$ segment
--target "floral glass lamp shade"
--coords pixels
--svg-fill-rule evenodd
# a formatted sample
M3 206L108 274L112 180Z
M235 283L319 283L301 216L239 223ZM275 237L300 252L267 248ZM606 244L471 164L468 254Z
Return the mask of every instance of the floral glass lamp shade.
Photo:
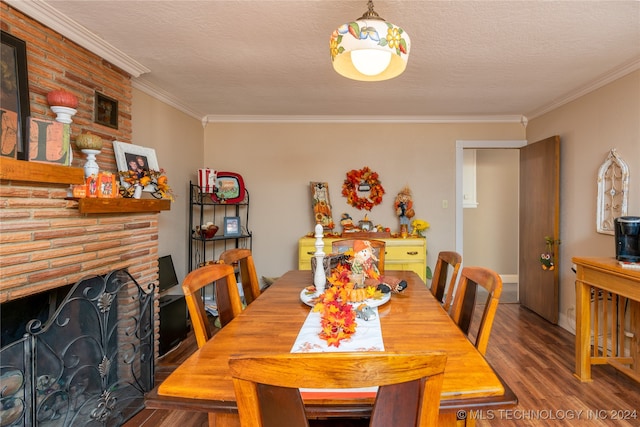
M409 56L410 44L410 39L407 33L401 28L384 20L373 9L373 2L369 0L368 5L368 11L358 20L342 25L331 34L330 41L330 52L334 70L343 76L351 79L363 81L380 81L390 79L398 76L405 70Z

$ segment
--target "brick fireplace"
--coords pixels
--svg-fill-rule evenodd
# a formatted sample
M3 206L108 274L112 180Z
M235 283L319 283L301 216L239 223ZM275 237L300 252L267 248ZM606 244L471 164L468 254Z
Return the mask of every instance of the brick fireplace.
M102 171L118 172L111 141L131 142L131 75L5 3L0 1L1 29L26 42L30 116L37 118L55 119L46 101L47 93L55 89L64 89L75 94L80 101L71 126L73 162L71 167L46 165L0 158L0 302L7 309L36 295L54 295L72 288L77 283L91 283L91 289L100 288L95 282L107 281L122 290L114 297L102 290L97 298L82 294L78 299L92 302L97 308L89 312L118 313L117 323L124 332L116 334L117 338L106 340L114 350L103 346L77 354L73 349L72 356L104 354L104 361L99 363L87 362L98 375L97 394L102 390L103 408L116 401L124 402L134 394L139 403L141 395L153 382L153 361L158 356L159 314L157 294L148 291L158 278L158 209L104 209L97 213L82 213L78 201L66 198L69 185L83 179L84 156L72 143L80 133L88 131L103 138L103 149L96 159ZM79 396L77 379L79 374L58 375L55 383L43 386L43 378L52 379L52 375L29 377L30 349L38 348L37 342L52 331L37 337L24 338L2 349L4 360L16 349L24 352L25 370L20 370L20 361L14 361L12 370L3 369L0 374L3 387L16 376L23 376L25 386L19 389L14 400L27 409L17 422L21 425L32 425L30 420L59 419L54 425L87 425L87 420L101 420L114 416L111 411L93 413L83 421L62 421L58 413L76 414L72 411L60 412L51 403L61 401L69 405L73 396ZM118 101L118 127L114 128L94 123L94 105L95 91ZM97 322L87 321L88 316L71 309L61 323L85 329ZM122 360L115 369L119 381L136 385L131 390L119 383L114 387L106 368L115 360ZM63 398L43 400L41 390L51 390L66 387ZM120 280L109 279L115 271L123 272L135 285L119 286ZM20 410L20 405L3 401L2 414ZM125 403L126 408L117 409L119 414L130 414L139 404ZM61 350L52 360L62 360L67 350ZM115 400L110 392L117 389L124 393ZM137 338L136 344L124 345L133 335ZM65 338L52 338L52 343L64 342ZM77 363L64 361L65 369ZM58 370L54 362L47 369ZM80 402L72 402L76 408L81 408ZM102 340L92 338L84 341L97 342Z
M158 235L158 211L132 213L120 212L93 214L80 213L77 201L65 199L70 181L64 180L64 171L59 182L43 182L6 178L0 182L0 304L34 294L73 284L86 277L105 274L116 269L126 269L143 288L157 281ZM2 30L26 42L31 117L55 119L46 101L46 94L53 89L64 89L74 93L80 100L71 127L71 139L74 149L72 167L81 167L85 161L84 154L75 148L73 142L79 133L89 131L103 138L104 146L97 160L102 170L117 172L111 141L131 142L131 78L129 74L1 1L0 6ZM117 130L94 122L94 96L96 91L117 100L119 116ZM157 337L158 307L157 298L154 304ZM2 161L0 168L7 170L6 162Z

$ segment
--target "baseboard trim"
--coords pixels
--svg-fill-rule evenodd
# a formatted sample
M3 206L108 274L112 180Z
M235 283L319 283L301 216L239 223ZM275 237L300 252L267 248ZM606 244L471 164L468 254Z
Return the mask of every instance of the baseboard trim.
M517 284L519 280L519 276L516 274L500 274L501 280L502 278L503 283L513 283Z

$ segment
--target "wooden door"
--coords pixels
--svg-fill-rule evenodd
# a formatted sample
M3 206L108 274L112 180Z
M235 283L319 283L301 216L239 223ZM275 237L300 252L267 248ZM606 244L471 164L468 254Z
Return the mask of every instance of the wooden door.
M560 140L559 136L554 136L520 148L520 200L519 285L519 293L520 303L554 324L558 323L559 309L559 276L558 272L559 258L558 244L559 240L559 206ZM541 254L548 252L545 237L553 239L552 250L555 268L543 269L540 259Z

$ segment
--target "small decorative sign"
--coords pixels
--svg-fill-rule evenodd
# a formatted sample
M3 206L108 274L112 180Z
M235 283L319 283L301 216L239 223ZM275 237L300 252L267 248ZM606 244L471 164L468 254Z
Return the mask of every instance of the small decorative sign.
M324 182L310 182L312 198L312 208L315 222L322 225L324 230L332 230L335 226L333 221L329 194L328 183Z
M94 174L93 174L86 178L86 194L85 192L86 197L91 198L97 198L98 196L98 177Z
M118 194L118 189L115 174L107 172L99 172L97 180L97 193L98 197L103 198L115 198Z
M28 156L28 160L31 161L56 164L68 166L71 162L70 131L70 125L58 122L53 120L43 119L29 118Z
M242 176L237 173L217 171L216 173L215 188L215 192L211 194L212 200L216 203L242 203L245 199L246 192Z

